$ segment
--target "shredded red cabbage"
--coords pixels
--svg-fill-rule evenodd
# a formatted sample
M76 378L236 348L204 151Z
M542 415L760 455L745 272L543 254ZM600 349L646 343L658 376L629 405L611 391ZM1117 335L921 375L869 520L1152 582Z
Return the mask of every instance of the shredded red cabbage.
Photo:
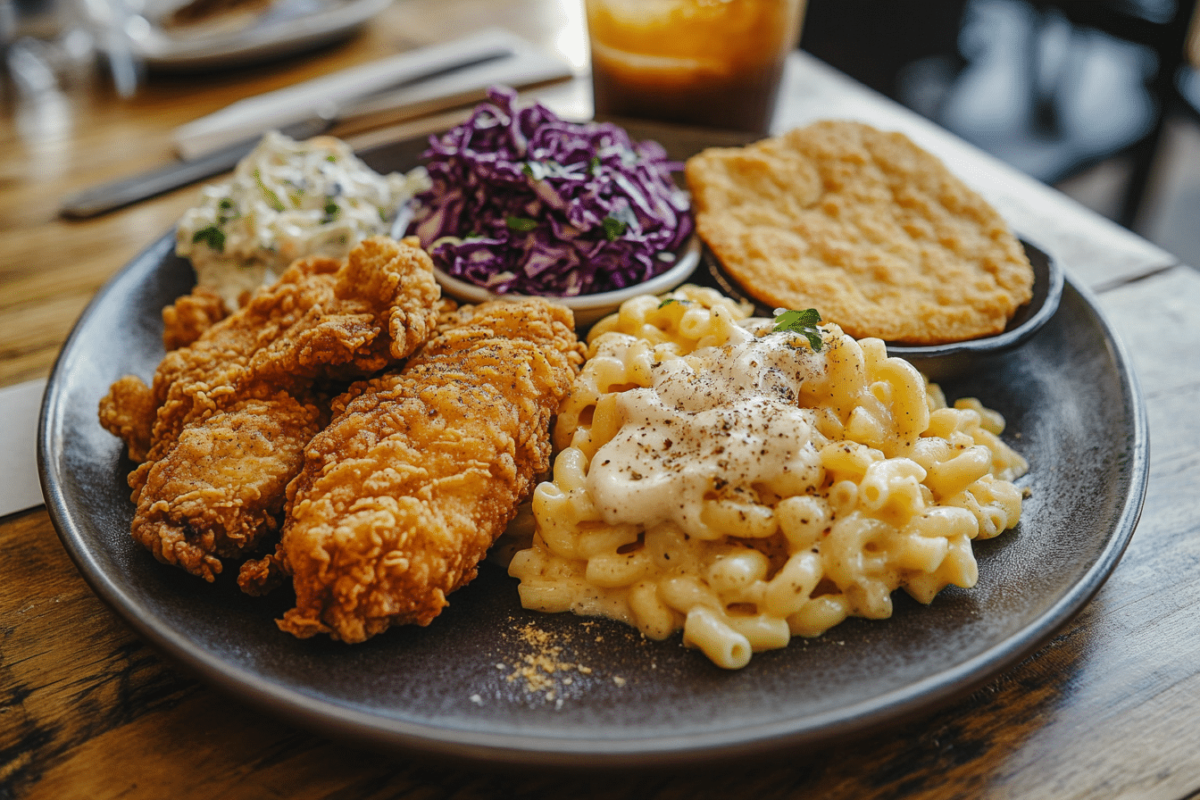
M607 291L637 284L669 269L694 228L687 195L676 186L670 175L682 165L668 160L664 147L653 141L633 142L626 131L612 123L574 123L562 120L540 103L516 109L516 91L506 87L491 87L488 101L480 104L467 121L439 137L432 137L424 157L433 188L418 195L411 229L444 273L499 293L569 296Z

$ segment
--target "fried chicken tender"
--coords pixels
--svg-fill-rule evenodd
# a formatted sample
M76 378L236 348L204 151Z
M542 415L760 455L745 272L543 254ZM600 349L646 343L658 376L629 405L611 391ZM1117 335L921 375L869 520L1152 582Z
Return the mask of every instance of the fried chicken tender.
M197 286L192 293L180 298L173 304L164 308L162 315L164 324L163 341L165 350L170 351L189 345L198 340L204 332L229 314L221 297L215 291Z
M126 442L129 459L139 463L145 461L152 445L154 422L158 407L153 391L137 376L127 375L113 383L108 393L100 402L99 417L102 427Z
M168 332L182 341L198 329L196 340L165 355L149 387L133 376L118 380L100 405L101 424L127 442L131 459L143 461L128 477L137 509L131 527L132 536L161 560L211 581L222 569L221 558L245 556L257 550L264 535L279 529L287 485L303 465L303 448L327 421L325 382L351 380L377 372L408 356L434 332L441 293L432 275L432 263L413 238L400 243L379 236L357 246L345 261L316 257L296 261L275 284L217 322L204 298L175 304L189 322L167 323Z
M154 393L141 379L134 376L125 376L114 383L110 390L110 396L101 403L100 416L102 426L124 440L128 446L129 457L136 462L145 461L151 446L153 427L158 408ZM163 338L164 350L170 351L192 344L207 330L226 316L228 312L221 297L210 290L198 287L191 294L183 296L163 310L162 315L164 325Z
M569 309L533 299L465 307L399 371L355 384L333 402L334 421L306 447L304 469L288 488L288 512L280 544L273 556L246 564L240 577L244 589L268 582L281 570L293 577L297 605L278 622L280 628L304 639L322 632L348 643L360 642L397 624L428 625L447 603L446 596L475 577L478 564L550 463L549 425L584 358Z
M134 473L142 484L134 491L137 510L130 529L134 539L148 548L160 562L176 564L210 581L222 570L221 557L235 557L255 548L260 537L279 528L287 484L303 466L303 448L329 418L324 407L281 390L272 396L240 398L216 413L186 425L170 450L147 470Z

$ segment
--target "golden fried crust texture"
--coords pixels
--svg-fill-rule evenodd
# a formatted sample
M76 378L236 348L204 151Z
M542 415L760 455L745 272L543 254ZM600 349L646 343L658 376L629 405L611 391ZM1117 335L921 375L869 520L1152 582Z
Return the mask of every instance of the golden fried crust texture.
M303 448L329 416L320 406L282 391L259 398L240 398L223 409L184 427L177 441L162 460L143 462L129 478L135 490L136 511L131 526L132 537L165 563L177 565L191 573L210 580L222 570L221 558L237 557L253 551L259 537L280 527L287 483L303 466Z
M356 384L333 402L334 419L305 449L305 467L289 487L288 516L277 555L245 565L242 587L273 575L277 566L293 576L297 604L279 623L282 629L304 638L321 633L346 642L360 642L397 624L428 624L447 603L446 596L475 577L478 564L550 463L549 426L582 361L582 347L575 337L571 311L542 300L466 305L449 317L449 324L399 371Z
M130 460L144 462L153 443L153 428L158 406L152 390L138 376L126 375L114 382L100 404L99 419L103 427L126 443Z
M274 285L259 292L237 311L216 320L205 297L179 301L165 323L175 340L184 341L197 332L194 342L166 353L149 388L135 376L119 379L99 406L102 425L127 441L131 458L143 462L129 475L136 511L131 527L133 536L160 559L211 581L221 569L221 559L254 553L264 535L277 531L286 499L286 486L303 465L303 448L328 419L320 386L324 381L357 379L390 366L414 351L436 328L440 294L428 256L411 239L401 243L380 237L358 245L344 261L311 257L295 262Z
M685 174L694 199L698 232L732 276L751 295L769 307L814 308L851 335L919 345L972 339L1002 331L1017 308L1032 297L1033 272L1022 248L997 212L931 155L900 134L849 121L824 121L741 148L710 148L688 160Z
M196 287L191 294L179 298L175 303L164 308L162 315L164 325L163 338L164 350L169 351L189 345L199 339L204 332L229 314L221 297L211 290L201 287Z

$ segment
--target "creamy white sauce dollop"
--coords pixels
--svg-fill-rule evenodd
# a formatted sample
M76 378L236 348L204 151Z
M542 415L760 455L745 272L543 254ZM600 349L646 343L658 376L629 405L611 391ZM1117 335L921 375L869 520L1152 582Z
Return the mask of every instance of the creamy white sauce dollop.
M814 444L813 412L796 406L801 384L824 371L824 359L786 333L772 333L760 338L747 331L745 337L724 346L701 349L682 359L673 359L654 365L652 386L621 392L616 401L623 423L617 434L596 452L587 475L587 487L607 524L635 523L647 527L670 520L688 534L702 539L718 536L701 518L705 498L736 498L740 492L757 492L756 485L783 480L815 487L822 478L821 460Z

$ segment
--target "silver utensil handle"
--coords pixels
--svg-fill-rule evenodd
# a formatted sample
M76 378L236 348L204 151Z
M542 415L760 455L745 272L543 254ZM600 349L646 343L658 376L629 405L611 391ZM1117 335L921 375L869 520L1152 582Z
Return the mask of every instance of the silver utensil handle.
M92 217L172 190L230 170L258 144L256 140L236 144L193 160L174 162L159 168L130 177L92 187L64 199L59 210L60 216L77 219Z
M233 169L241 159L251 152L260 140L259 136L193 159L177 161L137 175L92 187L66 198L60 206L59 215L69 218L89 218L143 200ZM320 134L332 127L334 120L322 117L313 117L283 127L280 132L299 140Z

